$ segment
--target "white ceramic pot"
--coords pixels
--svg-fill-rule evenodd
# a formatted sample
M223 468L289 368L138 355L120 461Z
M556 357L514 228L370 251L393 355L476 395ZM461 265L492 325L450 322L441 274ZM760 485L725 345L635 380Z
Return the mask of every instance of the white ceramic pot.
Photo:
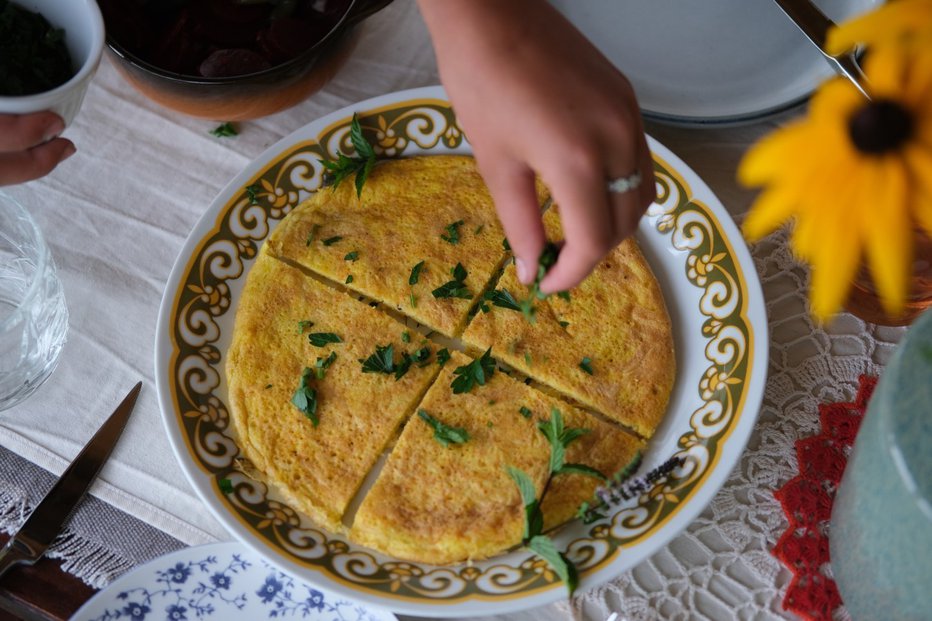
M104 45L104 26L100 11L95 0L12 0L18 5L31 11L41 13L53 26L65 29L65 42L77 72L67 82L49 91L25 96L0 96L0 113L19 114L50 110L60 115L67 126L71 123L82 103L89 84L99 63Z

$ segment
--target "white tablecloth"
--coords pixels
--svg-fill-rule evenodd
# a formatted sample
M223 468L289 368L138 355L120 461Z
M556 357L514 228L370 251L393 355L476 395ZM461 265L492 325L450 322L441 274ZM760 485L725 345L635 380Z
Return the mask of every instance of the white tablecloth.
M273 116L240 125L237 138L216 138L208 133L217 123L183 117L148 101L123 82L108 59L103 62L69 136L79 151L47 178L7 190L35 213L58 264L70 311L70 333L56 373L28 401L0 415L0 445L53 472L60 473L127 390L140 378L145 385L131 422L91 493L189 545L230 538L192 492L173 456L164 432L155 393L153 359L156 314L169 271L189 231L222 186L270 144L316 117L371 96L439 82L428 35L412 0L398 0L366 23L356 52L330 85L301 105ZM817 402L851 399L858 373L878 372L902 330L877 328L845 314L826 331L813 325L804 311L806 271L790 257L781 233L754 248L772 323L770 378L760 421L744 457L724 489L688 531L635 570L569 604L561 604L506 619L566 619L569 615L600 620L613 610L630 619L767 619L784 617L780 600L790 577L769 552L786 523L771 493L794 474L793 440L817 430ZM780 121L733 129L689 130L650 126L649 131L693 167L737 218L746 210L752 195L733 182L736 163L749 144Z

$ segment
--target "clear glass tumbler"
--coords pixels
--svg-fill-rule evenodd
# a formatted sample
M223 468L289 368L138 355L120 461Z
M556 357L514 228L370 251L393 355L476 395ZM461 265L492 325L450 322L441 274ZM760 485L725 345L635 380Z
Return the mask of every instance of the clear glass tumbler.
M38 227L26 209L6 194L0 191L0 410L11 408L34 392L49 376L55 368L67 335L68 313L61 284L50 252Z

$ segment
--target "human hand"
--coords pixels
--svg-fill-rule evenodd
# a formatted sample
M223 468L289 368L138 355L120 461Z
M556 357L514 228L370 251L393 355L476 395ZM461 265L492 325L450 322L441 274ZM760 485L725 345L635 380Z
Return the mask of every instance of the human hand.
M52 171L58 164L74 154L76 146L69 140L57 137L64 129L64 124L61 118L52 112L45 111L36 113L21 115L0 114L0 186L20 183L41 177Z
M540 285L544 293L566 290L580 283L607 253L636 229L638 220L655 197L652 161L633 89L625 77L548 2L541 0L418 0L432 36L442 80L470 142L516 258L519 279L528 285L537 273L537 262L546 241L534 187L535 172L546 183L559 207L566 242L557 262ZM638 172L642 180L636 189L622 193L609 193L608 180L628 176Z

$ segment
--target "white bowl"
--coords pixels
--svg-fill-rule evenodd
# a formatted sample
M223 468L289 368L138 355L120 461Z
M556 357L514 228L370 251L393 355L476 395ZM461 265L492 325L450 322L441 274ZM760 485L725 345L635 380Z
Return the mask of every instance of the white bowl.
M104 26L101 14L95 0L12 0L18 5L28 10L42 14L53 26L65 29L65 42L77 71L67 82L49 91L25 96L0 96L0 113L21 114L50 110L62 117L66 127L70 124L80 108L91 79L100 61L104 44Z

